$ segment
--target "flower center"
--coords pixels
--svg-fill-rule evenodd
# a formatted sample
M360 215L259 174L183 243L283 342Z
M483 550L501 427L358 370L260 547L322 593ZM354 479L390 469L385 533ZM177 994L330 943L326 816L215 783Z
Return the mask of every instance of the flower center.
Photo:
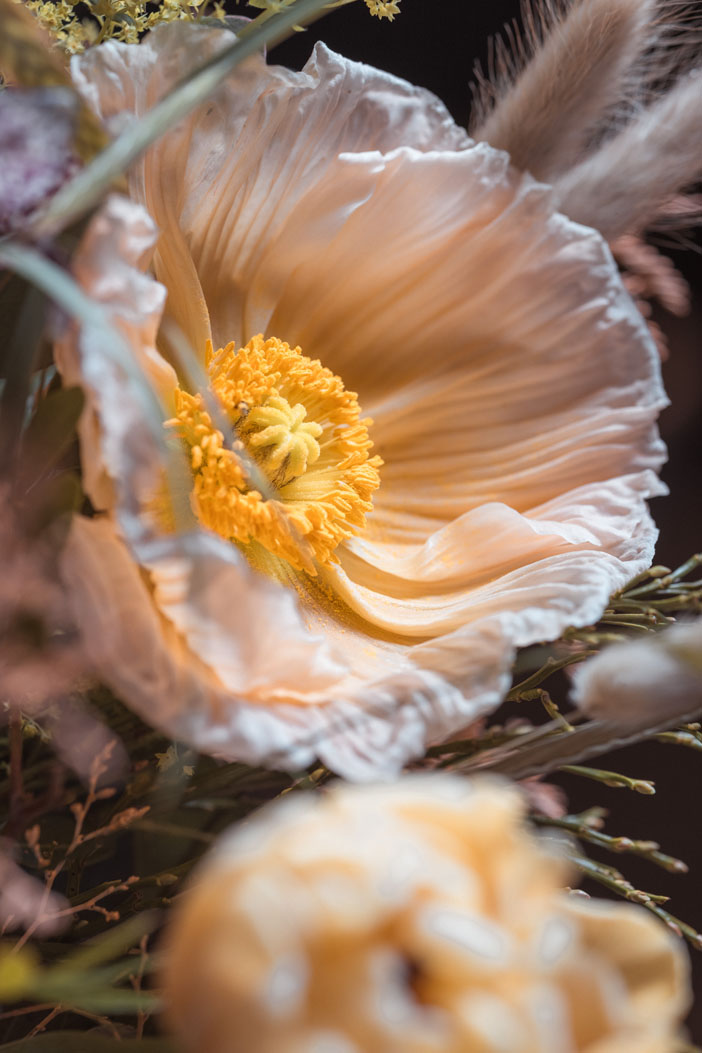
M306 421L307 411L303 404L297 403L291 407L287 399L279 395L271 395L262 406L252 410L246 415L243 431L247 437L247 444L260 458L272 483L281 486L304 474L309 466L319 459L321 449L317 440L322 434L324 428L315 421Z
M334 551L341 541L361 529L372 506L371 498L379 483L380 457L370 457L369 420L361 418L356 394L345 389L339 377L277 338L265 340L259 335L237 350L232 342L215 353L209 344L206 361L211 391L223 406L236 438L228 443L208 413L203 396L175 388L175 417L166 424L176 430L188 448L193 476L192 504L201 523L229 540L245 545L256 543L296 568L316 573L312 559L322 564L335 560ZM268 489L261 485L262 477L270 484Z

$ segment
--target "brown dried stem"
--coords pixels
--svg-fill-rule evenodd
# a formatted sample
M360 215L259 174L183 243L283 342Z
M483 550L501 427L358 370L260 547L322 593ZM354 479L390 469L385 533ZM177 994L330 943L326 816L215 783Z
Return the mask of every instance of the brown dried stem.
M79 847L96 838L117 832L144 815L149 807L126 809L116 814L109 824L88 833L84 832L87 816L95 803L113 796L115 791L111 788L99 788L100 780L108 769L109 760L115 744L113 739L93 760L90 770L87 795L84 801L72 804L71 809L74 819L74 828L71 840L61 860L52 867L50 859L42 855L39 838L40 832L36 826L26 832L26 840L40 867L44 869L45 885L37 916L16 943L14 951L20 950L48 918L47 908L57 879L73 854ZM101 905L102 899L119 891L127 891L138 878L130 877L124 881L110 884L82 903L70 906L62 910L50 912L51 920L57 920L72 915L79 911L94 911L102 914L106 921L117 921L120 916L119 911L109 911Z

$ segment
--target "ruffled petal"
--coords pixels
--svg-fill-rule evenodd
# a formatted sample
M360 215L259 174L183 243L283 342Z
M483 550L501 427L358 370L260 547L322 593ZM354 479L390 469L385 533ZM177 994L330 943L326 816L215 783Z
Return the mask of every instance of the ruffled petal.
M121 480L125 502L138 517L139 498L152 490L160 459L154 448L153 428L149 429L143 400L138 397L139 385L154 396L153 409L157 411L159 398L167 408L176 382L175 372L156 350L155 343L166 294L165 288L141 272L157 238L153 223L142 207L122 197L112 196L89 226L72 263L75 277L92 300L105 309L105 321L122 341L123 362L108 354L103 334L87 328L70 327L55 344L55 361L67 385L82 384L87 402L79 426L84 488L98 510L114 507L113 480ZM135 382L134 373L144 377ZM157 417L155 428L161 428Z
M394 530L396 512L428 520L445 522L486 501L503 501L522 511L560 496L566 489L659 465L665 453L653 423L665 400L655 348L642 320L624 289L603 239L553 211L551 190L509 168L506 157L482 145L452 154L399 150L390 155L345 157L271 249L268 268L277 275L280 297L271 325L342 376L373 420L371 435L385 463L373 518L381 534ZM332 185L357 186L353 197L362 202L331 241L314 217L334 210ZM296 267L284 279L283 266L297 243L306 246Z
M570 897L565 904L565 911L575 919L582 935L584 952L597 956L615 970L625 987L624 997L629 1008L629 1019L622 1022L632 1027L667 1033L684 1016L690 1005L690 971L688 958L680 949L675 937L662 925L651 925L650 919L640 908L593 899L582 903ZM621 1002L616 1007L620 1012L623 1007Z
M657 534L642 497L656 490L656 476L643 474L576 490L527 517L502 504L485 504L436 532L422 545L379 545L361 538L345 548L339 565L324 569L324 578L354 611L373 625L413 637L437 636L488 617L500 620L518 646L558 636L568 625L591 624L599 618L610 595L650 563Z
M151 561L156 570L156 584L169 616L183 603L185 634L158 610L150 585L110 520L76 518L61 558L61 571L70 590L72 609L86 653L100 677L149 723L211 755L290 770L305 768L317 756L344 777L360 779L396 774L408 759L422 752L428 735L440 738L491 709L509 680L498 636L484 632L479 655L484 674L478 670L470 700L431 669L419 669L399 656L371 678L351 674L326 643L310 633L289 592L234 561L226 543L204 532L178 541L165 539Z
M130 193L145 205L164 234L154 260L157 277L170 289L169 312L199 352L210 335L221 345L231 340L244 343L257 332L265 331L279 293L275 286L252 284L251 277L270 241L285 227L304 196L314 189L340 153L362 149L389 150L404 143L420 150L464 148L470 141L434 95L388 74L338 56L319 43L302 73L267 65L262 55L249 59L207 103L159 141L130 175ZM76 85L100 117L113 122L144 113L192 68L233 42L231 32L180 25L155 28L138 48L111 42L74 59L72 69ZM330 236L352 206L345 202L341 209L326 216Z

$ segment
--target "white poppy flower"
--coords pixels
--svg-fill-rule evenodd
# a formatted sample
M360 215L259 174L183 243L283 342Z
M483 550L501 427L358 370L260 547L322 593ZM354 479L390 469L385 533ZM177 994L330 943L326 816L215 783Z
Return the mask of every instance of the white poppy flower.
M650 563L656 533L644 500L663 490L655 474L665 454L654 421L665 402L655 348L600 235L555 212L551 189L510 166L508 155L469 140L434 96L395 78L317 47L299 74L251 58L205 106L162 138L130 174L130 201L114 197L92 224L75 259L76 274L91 296L104 304L165 405L169 436L189 455L191 504L199 520L186 534L168 527L161 453L128 380L86 332L57 349L63 376L86 387L90 406L81 426L87 491L106 518L77 520L63 561L87 647L102 678L149 721L217 756L292 768L319 758L349 778L394 771L432 741L456 732L495 707L506 692L515 649L597 620L613 591ZM108 125L145 113L188 68L232 41L225 31L178 25L160 27L136 47L109 43L73 61L78 88ZM178 381L156 338L163 306L189 343L249 459L242 460L212 421L199 392ZM265 484L257 490L248 471L253 457Z

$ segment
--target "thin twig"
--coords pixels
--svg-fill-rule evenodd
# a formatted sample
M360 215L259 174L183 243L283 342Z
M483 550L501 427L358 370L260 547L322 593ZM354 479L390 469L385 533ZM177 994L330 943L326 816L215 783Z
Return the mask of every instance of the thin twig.
M27 1038L32 1038L44 1031L50 1022L64 1010L60 1005L55 1007L28 1033Z
M147 932L141 939L139 946L140 948L140 956L139 965L136 974L130 975L129 979L135 993L140 994L141 992L144 974L148 956L147 949L149 935ZM143 1037L143 1031L148 1015L140 1008L137 1012L136 1039L139 1040Z
M21 823L24 805L24 792L22 762L23 754L22 718L19 710L13 706L9 712L9 773L10 789L9 816L6 831L6 836L11 836Z

